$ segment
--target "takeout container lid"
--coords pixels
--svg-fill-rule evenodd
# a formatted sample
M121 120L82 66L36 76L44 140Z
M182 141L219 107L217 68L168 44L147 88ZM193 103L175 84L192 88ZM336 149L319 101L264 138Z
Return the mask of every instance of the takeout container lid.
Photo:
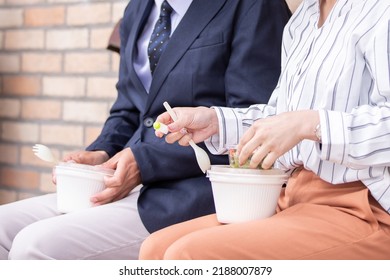
M115 170L102 167L103 166L95 165L91 165L83 164L72 162L60 162L56 167L56 168L66 170L78 171L83 173L92 174L99 174L112 176L114 174Z
M278 183L281 182L286 182L289 176L282 170L274 168L265 170L261 169L233 168L227 165L212 165L210 170L207 171L207 176L212 180L226 180L226 176L229 176L229 180L236 181L243 183L258 183L261 178L262 183L267 182L273 183L272 182Z

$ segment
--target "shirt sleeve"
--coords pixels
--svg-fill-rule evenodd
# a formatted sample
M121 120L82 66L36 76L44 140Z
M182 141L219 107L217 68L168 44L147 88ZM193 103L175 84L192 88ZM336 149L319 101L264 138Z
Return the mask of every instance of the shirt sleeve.
M274 106L263 104L259 105L253 105L248 108L235 108L217 107L213 107L217 113L219 128L219 134L214 135L205 141L206 146L212 154L225 154L230 146L237 145L241 137L256 120L270 116L275 114L276 111Z
M355 107L349 112L341 112L324 110L320 110L320 120L322 129L322 148L320 152L322 159L341 164L354 169L361 169L373 166L390 166L390 78L390 28L389 13L375 25L375 30L365 46L362 58L356 59L364 59L367 69L362 75L362 79L361 86L369 84L371 93L369 97L369 104ZM365 75L370 75L370 79L365 79Z

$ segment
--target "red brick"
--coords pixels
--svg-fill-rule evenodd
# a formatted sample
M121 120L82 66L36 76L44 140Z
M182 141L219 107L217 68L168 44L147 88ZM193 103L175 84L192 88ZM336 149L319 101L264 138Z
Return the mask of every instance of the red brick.
M123 16L126 5L127 7L128 2L126 1L123 1L115 3L113 5L112 11L112 15L113 23L117 23Z
M117 73L118 73L119 69L120 62L120 58L119 54L115 53L113 53L112 56L112 60L111 71L113 71Z
M118 78L116 77L109 78L105 77L92 77L88 79L87 90L87 96L95 98L107 98L112 99L116 98L117 94L116 85Z
M53 3L62 3L60 4L69 3L74 3L87 2L92 0L46 0L46 2ZM97 0L93 0L91 1L95 1Z
M25 25L30 26L36 27L43 26L51 26L60 25L64 24L65 20L65 8L62 6L57 6L53 7L49 6L50 7L38 8L27 8L25 11Z
M39 77L35 76L27 76L19 75L17 76L4 76L3 79L3 91L5 94L25 96L35 96L40 94L41 90L41 82Z
M69 73L100 73L109 71L109 56L110 54L106 51L102 52L90 53L73 53L65 55L65 71Z
M83 143L83 130L82 126L76 125L41 125L41 133L40 138L42 143L53 144L57 144L67 146L81 146Z
M23 10L19 8L0 8L0 28L17 27L19 27L23 25Z
M20 114L21 109L20 100L16 99L8 98L2 98L4 99L0 99L0 117L11 118L15 118L19 116Z
M22 58L22 71L27 72L32 72L37 73L35 72L50 73L60 73L62 66L62 54L42 53L23 53Z
M5 34L5 49L13 50L30 49L43 49L44 45L44 30L8 30Z
M0 54L0 73L17 73L19 70L20 72L20 62L19 55L15 54Z
M88 48L88 29L82 28L77 29L73 28L71 30L55 29L51 29L47 31L46 42L46 46L48 49L61 50L75 49L84 48Z
M0 190L0 205L13 202L17 200L17 193L16 191L4 190Z
M113 27L110 27L106 28L95 28L91 30L91 39L90 44L91 48L96 49L104 49L107 47L109 39L113 29Z
M12 187L19 189L37 189L39 186L39 174L36 172L28 170L24 170L19 168L12 168L4 167L0 169L0 179L1 185Z
M1 163L12 164L17 164L18 162L18 149L17 145L11 144L0 144L0 161Z
M0 31L0 50L4 48L3 45L3 44L4 38L3 40L4 35L2 31Z
M62 110L62 104L60 101L46 100L22 100L22 117L26 119L30 119L51 120L57 120L61 118Z
M36 196L39 195L39 194L28 192L19 191L17 194L17 199L20 200L31 198Z
M108 111L109 109L106 102L91 102L83 101L85 102L73 101L64 101L64 110L63 117L65 121L74 121L82 123L85 122L100 123L104 122L108 115Z
M25 123L14 121L3 121L1 128L1 139L11 141L16 143L37 142L38 139L39 125L35 123Z
M75 77L43 77L43 94L47 96L64 97L81 97L85 96L85 91L86 83L85 78Z
M10 5L21 5L34 4L43 3L47 1L45 0L6 0L6 3ZM49 2L55 1L57 0L49 0ZM60 0L63 1L67 1L65 0Z
M21 200L34 197L38 195L33 193L27 192L18 192L18 200Z
M110 3L98 3L94 4L83 4L71 6L68 7L67 16L67 25L85 25L101 23L109 23L111 18L111 13L110 15L111 7Z

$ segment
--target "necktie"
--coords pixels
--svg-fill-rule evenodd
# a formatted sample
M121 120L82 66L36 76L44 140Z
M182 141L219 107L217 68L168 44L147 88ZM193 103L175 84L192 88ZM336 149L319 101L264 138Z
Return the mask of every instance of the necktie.
M173 10L173 9L166 0L162 4L159 18L157 21L152 34L151 37L148 48L148 53L151 71L152 75L156 67L161 55L165 49L167 45L171 31L171 21L170 16Z

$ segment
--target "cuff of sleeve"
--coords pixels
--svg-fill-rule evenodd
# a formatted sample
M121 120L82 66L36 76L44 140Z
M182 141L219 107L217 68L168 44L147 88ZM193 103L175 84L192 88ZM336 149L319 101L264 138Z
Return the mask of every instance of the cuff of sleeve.
M107 144L101 143L94 143L92 144L91 144L84 150L89 151L105 151L108 155L110 159L112 157L119 151L112 146Z
M347 161L348 155L348 150L349 136L348 131L345 120L345 116L340 112L321 110L319 110L321 129L322 139L322 143L321 158L325 160L340 164Z
M222 154L226 153L228 146L237 145L242 134L242 122L240 118L232 108L220 107L212 107L216 112L218 119L219 131L219 135L214 135L205 141L205 143L210 152L214 154Z

